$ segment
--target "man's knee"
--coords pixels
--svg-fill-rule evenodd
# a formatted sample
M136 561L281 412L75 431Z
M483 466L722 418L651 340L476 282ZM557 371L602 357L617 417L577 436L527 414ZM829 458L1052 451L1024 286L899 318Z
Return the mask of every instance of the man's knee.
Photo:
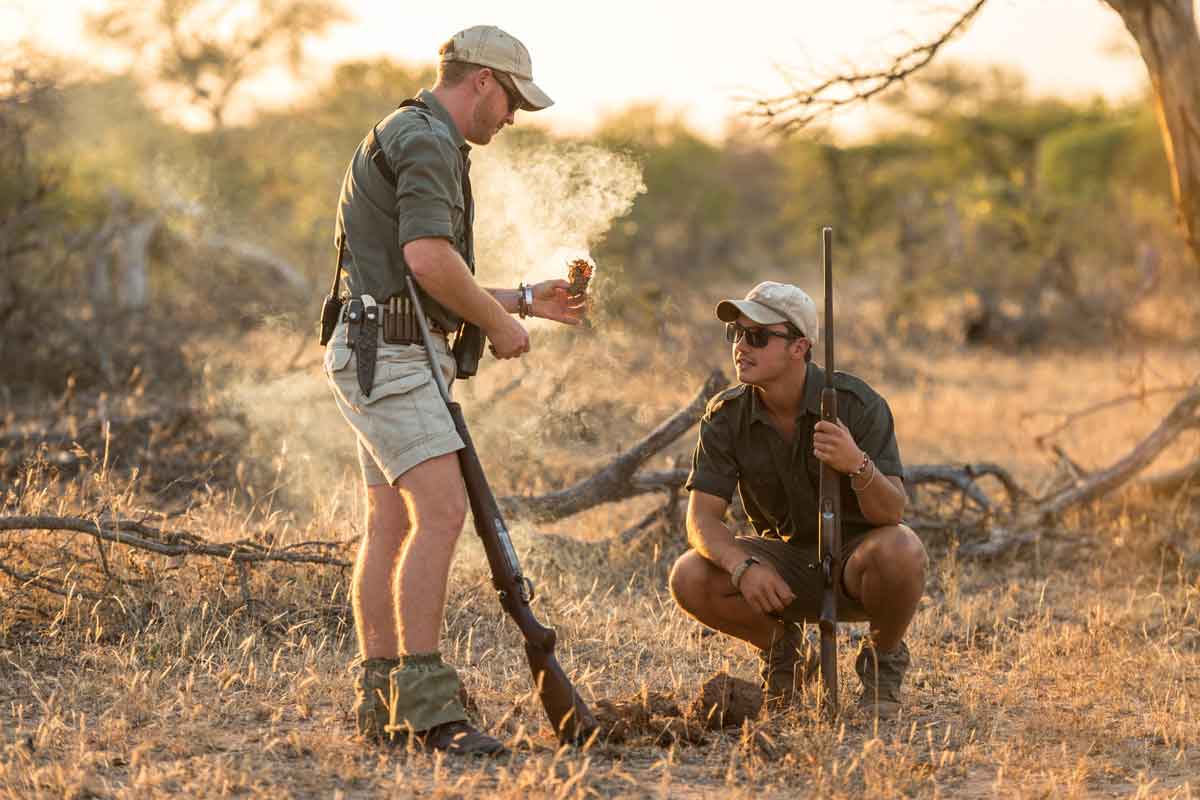
M456 454L452 453L426 461L414 467L396 480L395 486L406 507L410 527L419 534L434 533L438 535L457 538L461 532L466 519L467 503L464 483Z
M872 549L871 556L872 568L894 580L914 580L923 586L928 566L928 556L923 544L917 535L905 525L897 525L889 528L879 536Z
M686 610L694 609L706 594L711 577L710 573L714 569L710 562L694 550L689 550L677 559L671 570L669 578L669 586L672 596L680 607Z
M419 499L420 507L414 515L414 530L423 535L433 534L451 539L457 539L465 526L467 505L464 495L456 493L450 493L432 498L423 498Z
M367 486L366 492L367 502L366 525L366 536L375 541L391 543L397 546L402 542L410 527L407 507L399 492L389 484Z

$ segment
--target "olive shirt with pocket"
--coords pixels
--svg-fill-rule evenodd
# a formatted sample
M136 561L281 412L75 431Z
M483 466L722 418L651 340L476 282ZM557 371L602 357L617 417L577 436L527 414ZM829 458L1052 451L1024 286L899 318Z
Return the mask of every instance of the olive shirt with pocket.
M443 104L429 90L421 90L416 99L427 106L409 105L399 108L375 125L375 138L397 180L395 189L371 160L370 135L361 142L345 173L339 199L335 237L345 233L345 250L342 261L351 295L369 294L381 303L391 296L404 294L408 268L403 255L403 245L420 238L444 238L452 244L474 274L473 235L474 212L469 183L469 146ZM443 330L454 331L463 320L419 289L425 311Z
M770 422L769 414L755 388L742 384L723 391L711 400L700 423L699 438L686 488L730 500L736 487L755 532L761 536L780 539L802 547L813 547L818 541L817 506L821 463L813 452L813 431L820 418L820 399L825 372L813 363L807 364L804 392L792 442L788 442ZM903 469L895 436L893 417L887 402L864 381L847 373L835 372L834 385L838 392L838 417L848 428L857 445L873 460L881 475L902 476ZM850 485L849 476L843 475L840 481L844 539L850 539L879 526L867 520Z

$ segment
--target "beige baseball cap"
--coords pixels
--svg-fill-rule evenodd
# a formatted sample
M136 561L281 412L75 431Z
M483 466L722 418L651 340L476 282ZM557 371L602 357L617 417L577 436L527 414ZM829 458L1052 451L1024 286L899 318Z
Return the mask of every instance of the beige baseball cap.
M528 111L536 111L549 107L554 101L539 87L533 82L531 58L527 49L520 41L496 26L480 25L468 28L453 35L440 49L441 61L465 62L501 71L510 77L523 101L521 108Z
M716 315L722 322L735 322L741 313L759 325L766 325L790 322L797 328L815 345L819 336L818 318L815 303L807 293L794 285L768 281L757 285L741 300L723 300L716 306Z

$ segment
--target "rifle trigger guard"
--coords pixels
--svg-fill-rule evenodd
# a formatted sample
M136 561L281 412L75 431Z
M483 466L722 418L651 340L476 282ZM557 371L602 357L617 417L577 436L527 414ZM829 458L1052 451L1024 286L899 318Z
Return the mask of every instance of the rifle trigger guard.
M527 577L521 576L522 581L521 586L522 601L529 604L535 597L535 588L533 582Z

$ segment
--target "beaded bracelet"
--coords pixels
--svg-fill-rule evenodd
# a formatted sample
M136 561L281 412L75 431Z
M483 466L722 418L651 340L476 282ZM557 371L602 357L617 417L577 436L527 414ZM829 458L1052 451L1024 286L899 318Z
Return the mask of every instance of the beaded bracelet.
M863 486L859 487L854 486L853 479L852 477L850 484L853 491L858 492L863 492L869 487L874 480L878 470L874 463L870 461L871 473L869 478Z
M862 461L857 469L849 473L850 478L857 478L862 476L866 470L870 460L869 456L865 451L861 451L863 456Z

